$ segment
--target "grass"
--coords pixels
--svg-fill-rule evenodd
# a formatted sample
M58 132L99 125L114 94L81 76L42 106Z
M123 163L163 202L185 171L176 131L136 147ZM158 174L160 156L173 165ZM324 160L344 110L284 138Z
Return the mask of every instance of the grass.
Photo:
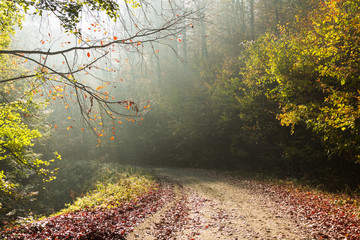
M135 199L142 195L143 195L156 188L156 181L153 176L138 168L119 166L115 167L111 165L102 168L97 178L98 179L95 183L93 189L88 192L83 196L78 198L71 204L67 204L67 207L51 216L53 216L85 209L98 207L109 208L115 207L121 204Z

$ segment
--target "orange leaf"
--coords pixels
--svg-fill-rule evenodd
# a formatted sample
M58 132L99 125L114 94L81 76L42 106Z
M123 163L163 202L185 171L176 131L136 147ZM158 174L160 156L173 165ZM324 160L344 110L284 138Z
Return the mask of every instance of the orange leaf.
M117 40L117 38L118 37L114 36L114 40Z
M54 128L57 129L57 125L54 125Z
M111 140L114 140L114 137L112 135Z
M66 110L69 106L69 105L68 103L65 107Z
M90 57L90 53L88 51L87 56Z
M122 124L121 120L120 122L119 120L119 124Z
M84 128L82 128L81 131L84 131Z

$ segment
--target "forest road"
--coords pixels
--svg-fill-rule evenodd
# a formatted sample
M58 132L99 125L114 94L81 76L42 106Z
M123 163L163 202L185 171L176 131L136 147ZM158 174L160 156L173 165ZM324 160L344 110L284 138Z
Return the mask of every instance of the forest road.
M311 239L300 223L276 211L276 203L272 202L266 195L256 190L252 190L249 181L236 179L230 176L215 174L214 172L188 169L156 168L158 169L152 169L159 178L164 180L166 186L174 188L174 197L172 201L168 203L159 211L137 226L127 239L142 239L146 240L155 239L195 239L200 240L223 239L300 239Z

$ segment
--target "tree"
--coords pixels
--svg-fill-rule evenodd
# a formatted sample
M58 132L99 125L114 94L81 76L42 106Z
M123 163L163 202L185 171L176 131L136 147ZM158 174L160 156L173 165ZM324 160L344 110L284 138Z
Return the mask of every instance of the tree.
M193 12L183 12L180 6L170 3L169 8L155 9L152 3L145 1L103 1L99 0L79 1L0 1L1 22L0 51L0 83L3 87L0 93L2 97L0 107L0 160L2 172L0 174L1 203L5 201L10 205L12 194L31 196L30 192L25 190L23 179L35 173L44 176L46 181L54 178L53 173L47 167L52 160L39 160L40 156L33 151L35 141L50 131L57 129L57 124L47 124L42 118L40 106L56 101L62 102L67 110L71 103L77 104L86 123L91 126L95 119L93 117L95 109L112 120L117 116L136 117L141 118L140 106L133 100L111 95L111 90L115 89L122 76L114 76L128 59L124 57L128 52L137 53L140 60L144 59L154 51L154 43L161 43L189 26L184 24L185 19L190 23ZM45 34L39 33L41 38L38 45L32 49L15 48L11 43L11 37L15 32L16 27L22 28L24 18L22 9L29 15L34 14L43 19L48 17L51 21L55 21L58 25L51 23L52 33ZM57 40L56 32L65 33L60 44ZM111 79L106 79L109 75L102 72L112 72ZM97 135L102 135L92 127L90 129ZM7 206L2 209L10 212L11 207ZM151 19L155 17L159 19L156 24ZM44 122L34 122L40 119ZM29 44L32 39L27 39Z
M20 7L27 12L34 11L35 14L42 16L51 13L54 19L58 19L60 24L68 35L60 46L54 46L50 32L46 38L40 40L41 46L35 50L8 49L4 48L0 49L0 56L8 56L15 60L13 64L20 65L21 62L32 68L24 72L8 75L3 75L0 84L29 81L32 89L25 94L32 95L41 95L45 102L58 99L65 104L65 108L69 108L69 102L76 102L84 119L91 127L91 116L96 107L111 119L121 116L141 117L140 108L132 99L121 99L121 96L111 96L111 90L117 87L114 77L110 79L102 79L98 73L108 71L114 73L119 72L118 68L128 61L124 56L127 52L136 52L143 58L150 54L147 48L156 55L154 44L164 41L172 36L178 35L181 31L190 26L194 11L183 12L182 5L169 2L167 8L161 5L161 9L154 9L153 4L146 1L103 1L97 0L91 1L21 1L3 1L7 6L7 12L20 15ZM94 13L97 12L98 17L92 22L84 18ZM116 23L109 23L101 20L108 17ZM15 21L21 27L21 19ZM9 97L4 93L4 102ZM8 28L12 28L14 22L10 23ZM157 18L156 24L152 19ZM184 25L185 19L188 25ZM8 18L11 20L11 13Z
M4 214L11 213L13 209L20 210L19 202L33 197L34 193L25 183L26 179L33 175L40 175L46 181L50 181L54 179L54 171L48 169L49 164L54 160L40 160L41 155L34 152L32 149L36 140L48 131L48 127L38 123L36 120L41 118L41 104L32 98L32 91L23 84L9 81L2 83L0 105L0 164L1 168L0 175L0 219L2 219ZM13 2L9 1L0 1L0 14L2 18L0 41L0 49L3 50L9 48L11 41L11 35L14 34L14 25L20 25L22 17L19 11L13 9ZM17 59L4 55L0 55L0 77L4 79L13 77L24 70L17 66ZM33 120L30 116L36 116ZM59 159L60 155L56 154Z
M107 96L105 88L110 85L109 81L101 80L99 86L94 87L89 82L79 81L80 74L89 74L96 69L102 69L97 64L104 60L110 65L121 61L117 58L113 58L114 53L124 54L125 50L145 54L145 47L153 48L153 43L161 41L176 35L189 26L183 24L184 19L190 19L193 14L191 11L183 12L180 6L170 3L170 11L162 9L158 12L147 1L126 1L121 4L115 1L78 1L65 3L49 1L16 1L12 6L11 11L17 11L20 5L28 12L30 6L35 8L35 13L41 16L46 12L50 12L59 19L62 27L74 37L70 41L64 43L70 46L60 50L54 50L48 42L52 35L42 41L41 49L34 50L4 49L0 50L0 55L11 55L33 63L36 67L31 72L0 81L2 83L34 78L36 79L35 89L50 85L54 82L70 88L76 93L75 100L79 103L82 115L88 120L95 101L107 112L109 111L120 115L138 115L139 109L132 100L117 99ZM107 25L98 19L94 19L95 23L87 23L88 29L82 29L79 25L81 19L80 14L86 10L94 11L103 11L116 23ZM54 58L60 57L64 66L52 65ZM91 38L91 31L102 32L102 36ZM155 17L161 19L157 25L152 22L150 17ZM83 54L83 61L76 60L78 54ZM113 33L114 28L119 28L118 34ZM108 70L116 72L115 67ZM125 113L121 111L121 107L125 109ZM131 114L127 109L133 110Z
M268 34L259 39L257 43L250 47L251 56L248 61L246 79L261 88L268 99L277 101L281 111L277 116L282 124L287 126L304 123L315 132L321 135L324 144L330 155L340 155L349 160L356 161L359 157L359 109L358 105L359 95L358 91L359 87L359 53L358 49L359 41L356 36L359 32L359 19L355 17L359 10L360 5L355 1L339 1L319 2L319 7L313 10L309 19L299 18L293 28L279 27L279 35Z

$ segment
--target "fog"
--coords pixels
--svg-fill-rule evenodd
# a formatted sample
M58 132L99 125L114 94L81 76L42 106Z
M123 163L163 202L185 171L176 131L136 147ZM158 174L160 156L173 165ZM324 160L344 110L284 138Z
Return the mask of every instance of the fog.
M302 115L298 117L299 121L292 125L295 106L306 104L296 100L292 105L286 105L298 96L291 95L304 85L285 85L278 75L293 71L282 59L268 59L276 54L270 51L282 36L288 41L285 27L290 29L289 36L306 25L299 20L314 9L309 1L226 0L176 1L156 0L152 1L139 1L141 6L120 1L118 16L116 22L103 12L86 10L81 12L81 18L72 32L65 29L54 14L33 15L31 9L26 15L23 25L12 38L11 49L18 51L21 71L20 76L35 75L21 81L33 101L43 106L32 113L39 122L30 122L34 128L42 129L42 138L35 140L33 148L44 160L54 158L54 152L58 152L62 159L53 161L48 168L56 171L56 179L48 183L43 183L35 177L26 180L39 193L35 201L40 207L32 209L37 214L49 214L59 210L85 192L93 172L105 165L118 164L151 167L155 166L224 169L275 175L285 178L307 178L337 175L337 162L346 150L328 154L335 144L323 141L321 127L312 131L313 126ZM341 169L353 169L354 160L345 162ZM321 168L327 160L327 169ZM358 167L350 173L356 175ZM281 90L291 89L280 95ZM278 60L279 66L271 65Z

